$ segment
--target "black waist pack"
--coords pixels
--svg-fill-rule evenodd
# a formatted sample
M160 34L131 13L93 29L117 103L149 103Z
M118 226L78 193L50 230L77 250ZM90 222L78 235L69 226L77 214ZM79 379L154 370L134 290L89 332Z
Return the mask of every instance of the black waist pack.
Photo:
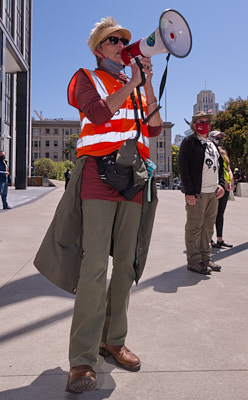
M108 155L100 157L95 157L98 167L98 171L100 179L107 184L119 192L122 196L128 200L131 200L137 192L139 192L144 186L148 178L147 172L143 161L135 148L136 152L133 156L130 151L130 143L126 148L126 141L124 146L118 151L116 151ZM127 158L124 154L128 154ZM141 168L142 165L142 171L140 174Z

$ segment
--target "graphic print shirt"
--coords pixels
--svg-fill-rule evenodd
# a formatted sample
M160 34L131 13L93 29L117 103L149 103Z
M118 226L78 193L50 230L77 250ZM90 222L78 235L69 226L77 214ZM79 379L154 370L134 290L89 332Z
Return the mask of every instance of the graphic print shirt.
M211 193L215 192L216 189L218 184L219 158L219 154L217 149L213 142L206 138L199 138L205 149L205 155L202 173L202 183L201 192L206 193Z

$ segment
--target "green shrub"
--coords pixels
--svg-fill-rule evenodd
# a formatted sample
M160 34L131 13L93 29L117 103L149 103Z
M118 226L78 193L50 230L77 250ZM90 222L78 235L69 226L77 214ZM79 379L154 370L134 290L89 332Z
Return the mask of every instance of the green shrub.
M65 180L64 174L67 168L69 167L72 172L74 168L74 165L72 161L66 161L56 162L50 159L46 158L41 158L43 159L36 160L34 163L34 175L37 176L42 176L51 179L61 180Z
M51 179L55 179L56 175L55 167L55 163L51 159L45 158L41 158L43 159L36 160L34 163L34 175L37 176L41 176L46 177Z

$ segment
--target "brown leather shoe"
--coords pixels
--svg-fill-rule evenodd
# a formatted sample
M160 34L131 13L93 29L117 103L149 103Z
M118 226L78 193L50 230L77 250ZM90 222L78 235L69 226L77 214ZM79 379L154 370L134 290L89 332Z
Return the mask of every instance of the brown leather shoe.
M66 389L66 391L73 393L81 393L85 391L92 391L96 389L97 383L96 378L96 374L92 367L87 365L78 365L80 366L71 367L68 375L68 379Z
M140 369L141 365L140 359L133 353L124 345L116 346L106 344L102 342L101 342L99 350L99 354L105 357L112 355L115 359L119 366L130 371L136 372Z

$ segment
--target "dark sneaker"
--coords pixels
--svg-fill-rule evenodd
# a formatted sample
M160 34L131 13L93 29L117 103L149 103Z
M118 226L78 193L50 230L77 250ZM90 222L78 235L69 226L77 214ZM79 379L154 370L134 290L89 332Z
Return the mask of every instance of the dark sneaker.
M210 268L213 271L217 271L217 272L221 271L221 266L217 264L216 264L211 260L203 262L203 264Z
M217 245L220 247L226 247L231 248L234 246L231 244L229 244L225 242L222 240L221 242L217 241Z
M216 242L216 243L213 241L211 241L211 246L214 248L221 248L220 242Z
M205 263L201 262L191 266L192 265L188 265L187 268L188 270L202 274L209 275L211 274L211 268Z

